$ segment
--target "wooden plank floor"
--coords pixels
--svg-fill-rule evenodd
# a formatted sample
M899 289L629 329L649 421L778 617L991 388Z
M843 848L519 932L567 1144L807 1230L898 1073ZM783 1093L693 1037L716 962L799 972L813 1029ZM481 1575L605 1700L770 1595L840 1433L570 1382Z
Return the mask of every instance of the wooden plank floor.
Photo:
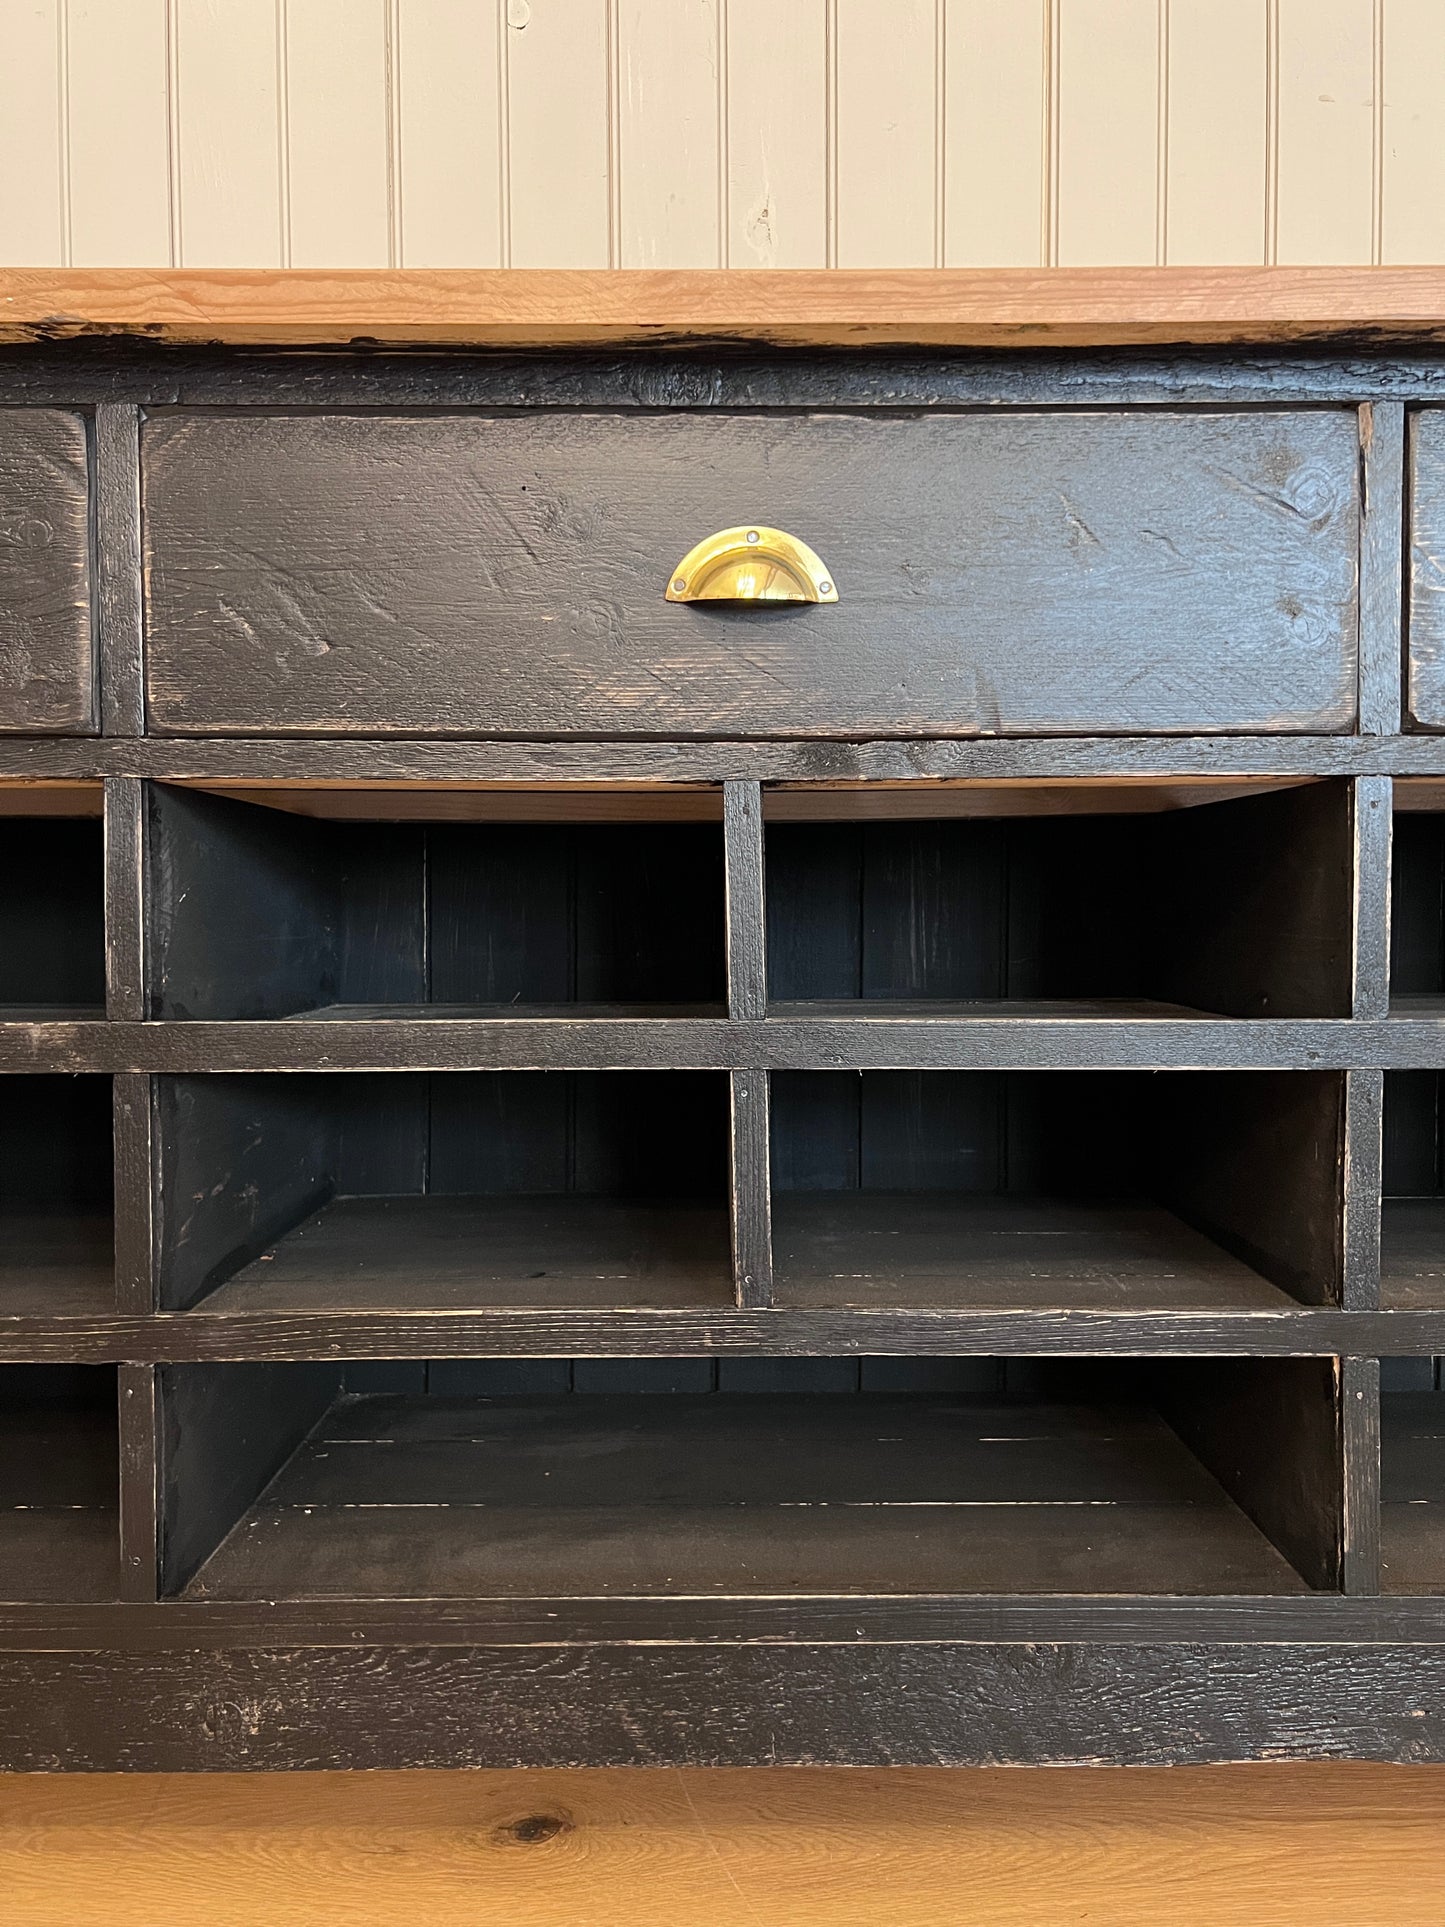
M213 1927L377 1927L404 1919L467 1927L881 1927L1068 1927L1068 1923L1287 1926L1413 1927L1445 1921L1438 1859L1445 1834L1445 1769L1332 1766L1171 1770L614 1772L0 1778L0 1915L8 1927L150 1927L183 1911Z

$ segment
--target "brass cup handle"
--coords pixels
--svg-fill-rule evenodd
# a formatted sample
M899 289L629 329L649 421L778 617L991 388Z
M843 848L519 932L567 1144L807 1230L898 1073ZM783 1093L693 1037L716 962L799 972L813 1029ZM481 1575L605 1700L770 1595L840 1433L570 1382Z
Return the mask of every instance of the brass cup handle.
M801 603L836 603L839 599L831 571L808 545L786 532L758 524L719 531L700 542L675 566L664 599L676 603L700 601L771 601Z

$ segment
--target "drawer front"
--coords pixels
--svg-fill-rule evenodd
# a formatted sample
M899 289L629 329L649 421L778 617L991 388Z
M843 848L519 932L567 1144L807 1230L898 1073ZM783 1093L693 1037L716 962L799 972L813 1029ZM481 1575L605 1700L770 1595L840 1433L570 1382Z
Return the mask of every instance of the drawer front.
M0 731L89 733L95 727L95 681L92 636L88 524L87 430L81 417L54 410L0 409Z
M1407 714L1416 727L1429 730L1445 730L1445 409L1425 409L1411 422L1410 559L1407 695Z
M149 714L155 731L562 736L810 736L1348 729L1355 713L1359 509L1357 417L1345 411L1257 413L681 414L550 412L511 416L155 415L143 430ZM669 604L663 594L680 557L710 532L751 521L785 529L816 549L838 582L837 605Z

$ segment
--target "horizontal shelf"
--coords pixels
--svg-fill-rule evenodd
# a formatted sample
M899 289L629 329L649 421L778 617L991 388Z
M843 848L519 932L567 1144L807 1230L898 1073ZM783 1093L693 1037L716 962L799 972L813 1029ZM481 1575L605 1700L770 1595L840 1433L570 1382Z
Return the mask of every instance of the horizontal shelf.
M99 1023L106 1019L104 1004L0 1004L0 1025L16 1025L33 1026L53 1024Z
M722 1308L732 1302L726 1210L706 1206L568 1194L500 1197L392 1196L343 1198L327 1205L202 1301L213 1315L404 1308L420 1312L512 1307L598 1309Z
M896 1022L1005 1023L1110 1022L1149 1024L1158 1022L1225 1023L1228 1019L1183 1005L1150 999L1079 998L1075 999L896 999L879 997L850 999L770 1000L767 1011L768 1020L797 1023L811 1021L861 1023ZM1254 1024L1259 1019L1235 1020Z
M574 1397L564 1400L341 1398L202 1568L187 1591L195 1599L585 1594L1049 1592L1299 1593L1305 1584L1161 1420L1129 1408L1012 1405L976 1408L924 1398Z
M686 340L801 346L1061 347L1350 340L1429 342L1441 337L1442 272L1429 266L1358 268L1169 267L812 270L378 269L297 269L280 279L268 269L6 269L0 339L19 342L95 333L139 336L147 342L349 346L360 336L377 345L595 348Z
M328 1023L451 1022L463 1021L502 1024L519 1021L562 1021L582 1024L611 1021L725 1021L727 1012L724 1004L528 1003L518 1002L510 1004L335 1004L300 1013L279 1021Z
M288 736L33 738L0 739L0 780L18 790L128 776L231 791L274 784L366 793L421 784L451 795L495 785L526 785L551 792L570 784L632 784L661 789L749 779L850 796L878 785L1036 781L1121 783L1390 775L1431 778L1445 775L1445 735L1229 734L1073 737L922 737L849 741L770 739L542 741L461 736L434 740L390 737L335 739ZM375 407L375 362L366 375L368 403ZM1271 404L1283 401L1271 370ZM166 401L174 396L174 374L168 368Z
M220 1291L193 1310L144 1315L0 1316L0 1362L62 1363L351 1359L640 1357L1113 1356L1432 1356L1445 1353L1445 1309L1382 1312L1299 1306L1287 1310L1135 1311L1066 1309L991 1310L935 1307L741 1310L415 1309L399 1304L363 1310L214 1310Z
M877 998L867 999L769 1002L765 1021L801 1022L978 1021L1024 1022L1077 1020L1151 1023L1163 1020L1218 1023L1230 1020L1181 1005L1142 999L1095 999L1049 1000L1001 999L942 1000ZM293 1014L282 1022L505 1022L556 1020L577 1023L608 1021L716 1021L727 1018L724 1006L704 1004L538 1003L518 1002L506 1005L466 1004L336 1004ZM0 1008L0 1022L9 1014ZM1444 999L1439 1014L1445 1019Z
M1237 1666L1240 1649L1296 1643L1445 1644L1445 1596L1353 1597L1298 1593L1232 1596L934 1594L913 1596L812 1595L698 1598L559 1596L378 1600L353 1595L304 1601L175 1599L153 1602L0 1603L0 1652L206 1653L210 1651L379 1647L567 1649L595 1644L733 1647L755 1643L793 1647L866 1648L874 1643L1062 1645L1083 1653L1098 1645L1222 1646Z
M312 1014L279 1020L0 1024L0 1071L203 1072L207 1071L569 1068L624 1069L915 1069L1434 1068L1445 1056L1445 1027L1430 1021L1344 1019L1135 1019L897 1016L881 1005L869 1016L759 1019L465 1018L318 1019Z
M934 1307L959 1311L1226 1312L1286 1313L1298 1308L1296 1300L1171 1213L1145 1203L1077 1204L1039 1198L833 1191L776 1195L773 1209L776 1304L787 1307Z

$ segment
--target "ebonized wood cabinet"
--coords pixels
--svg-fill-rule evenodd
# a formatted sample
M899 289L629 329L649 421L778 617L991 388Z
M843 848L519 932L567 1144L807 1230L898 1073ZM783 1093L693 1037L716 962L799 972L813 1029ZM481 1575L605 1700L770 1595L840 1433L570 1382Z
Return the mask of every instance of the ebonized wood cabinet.
M0 1761L14 1768L1445 1757L1445 1164L1445 744L1434 709L1445 360L1435 351L1040 356L687 352L548 356L160 351L81 343L0 351ZM838 575L839 605L790 610L665 604L669 571L700 536L749 516L796 530Z

